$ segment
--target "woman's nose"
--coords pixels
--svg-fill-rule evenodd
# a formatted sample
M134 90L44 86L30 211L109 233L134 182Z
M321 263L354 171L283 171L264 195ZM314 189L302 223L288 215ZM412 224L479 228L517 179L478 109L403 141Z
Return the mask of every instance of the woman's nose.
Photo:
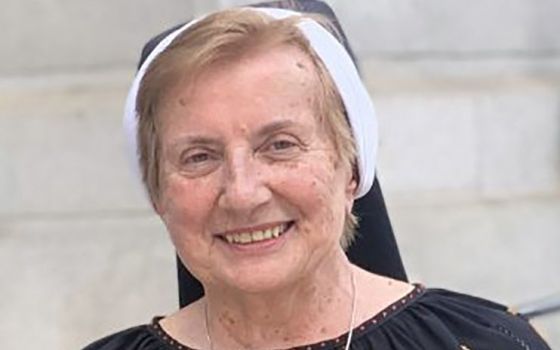
M223 209L233 213L242 214L249 214L256 209L267 203L271 197L271 192L267 184L264 180L264 164L258 164L258 160L256 160L251 156L242 154L238 154L231 157L227 163L226 170L223 174L223 187L219 199L219 206Z

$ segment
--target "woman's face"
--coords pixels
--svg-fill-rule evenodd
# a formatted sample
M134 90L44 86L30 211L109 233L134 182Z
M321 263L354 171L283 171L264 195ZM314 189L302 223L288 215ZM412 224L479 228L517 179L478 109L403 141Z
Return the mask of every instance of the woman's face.
M156 207L168 230L182 260L206 287L233 288L247 292L262 292L282 288L311 274L331 257L340 255L339 239L342 233L345 213L351 208L355 186L350 170L338 165L336 154L315 115L313 103L317 80L311 60L300 49L290 46L282 46L275 49L253 53L233 62L213 67L202 73L194 83L178 86L169 93L159 116L161 143L161 192Z

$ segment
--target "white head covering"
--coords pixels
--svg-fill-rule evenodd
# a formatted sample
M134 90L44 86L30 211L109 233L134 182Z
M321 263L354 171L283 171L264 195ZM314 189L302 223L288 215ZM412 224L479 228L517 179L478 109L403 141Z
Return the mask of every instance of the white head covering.
M378 127L373 104L365 87L362 82L352 58L343 46L333 35L314 20L307 18L297 25L327 69L342 99L353 134L357 151L357 165L359 173L359 182L355 198L363 197L370 189L374 181L376 158L378 143ZM148 67L158 55L166 49L176 37L204 17L192 21L179 28L160 41L144 61L137 73L128 94L124 115L124 128L128 145L128 150L132 160L132 166L140 178L139 156L138 152L137 137L138 120L136 104L137 96L140 84ZM249 10L261 12L276 19L282 19L292 16L298 16L302 14L290 10L270 8L246 8Z

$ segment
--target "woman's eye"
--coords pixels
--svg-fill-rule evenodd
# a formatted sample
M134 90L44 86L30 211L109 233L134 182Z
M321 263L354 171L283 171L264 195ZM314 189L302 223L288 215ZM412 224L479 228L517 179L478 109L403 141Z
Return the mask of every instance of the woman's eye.
M189 169L191 168L195 169L206 165L212 163L212 161L216 159L216 154L211 151L207 150L191 150L185 152L181 155L180 159L180 163L182 167Z
M298 154L297 152L300 148L300 144L295 139L288 137L276 137L268 142L261 148L261 152L265 155L274 159L290 159Z
M196 177L208 174L218 167L220 158L219 154L214 151L210 150L191 149L191 150L186 151L179 157L178 168L180 172L189 177Z
M293 142L286 140L277 140L279 141L274 141L270 146L272 150L278 151L288 149L297 145Z
M190 155L185 158L184 159L183 163L188 164L195 164L204 162L210 159L210 155L207 153L195 153L197 154Z

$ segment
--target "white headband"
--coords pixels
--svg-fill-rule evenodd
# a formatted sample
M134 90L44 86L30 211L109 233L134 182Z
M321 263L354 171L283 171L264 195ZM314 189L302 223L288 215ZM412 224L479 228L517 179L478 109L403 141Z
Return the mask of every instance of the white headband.
M365 87L362 82L352 58L343 46L335 37L319 24L311 19L306 19L298 24L298 28L308 40L311 46L322 61L336 86L344 104L355 141L357 152L357 163L360 179L355 198L363 197L370 189L374 182L378 135L378 127L373 104ZM137 96L140 84L148 67L155 58L169 46L176 37L194 24L200 21L203 17L194 20L174 31L158 43L145 60L138 71L130 89L125 106L124 119L124 127L130 156L135 173L141 178L137 140L138 121L136 104ZM300 16L300 13L288 10L269 8L247 8L252 10L262 12L276 19L282 19L292 16Z

